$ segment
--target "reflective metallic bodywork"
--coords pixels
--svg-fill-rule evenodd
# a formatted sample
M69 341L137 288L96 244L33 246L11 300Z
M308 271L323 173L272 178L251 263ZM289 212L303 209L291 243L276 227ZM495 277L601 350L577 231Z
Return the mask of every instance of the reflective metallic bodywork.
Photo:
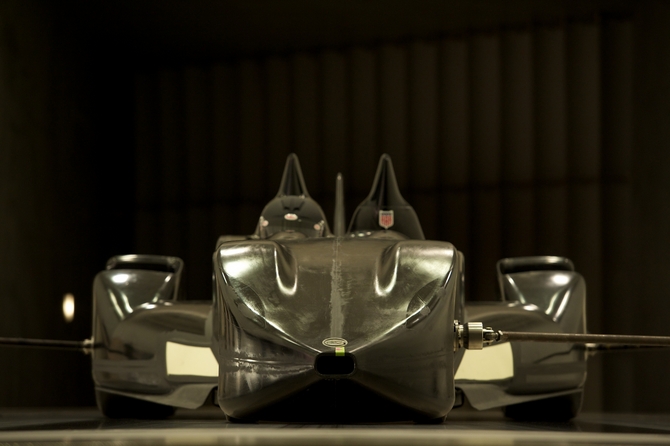
M565 258L545 256L510 259L504 259L499 262L498 276L500 287L500 300L489 302L470 302L466 304L466 321L477 321L504 331L586 333L585 306L586 291L583 277L574 271L571 262ZM463 390L471 405L480 410L546 398L565 394L581 392L586 378L586 353L584 349L568 344L510 342L513 365L513 375L504 379L487 380L457 377L456 386ZM485 349L478 359L482 368L496 366L490 362ZM481 353L477 351L467 351L467 355L474 357ZM502 264L512 264L514 268L503 269Z
M97 390L180 407L195 408L202 405L216 384L216 376L176 375L169 373L167 358L169 343L209 349L211 340L211 301L179 301L178 286L181 270L181 259L158 256L120 256L110 259L107 270L99 273L94 279L93 290L94 307L93 336L97 348L93 349L92 362L93 377Z
M383 156L369 197L356 210L348 231L343 234L342 197L337 197L335 236L331 235L321 209L307 193L297 158L293 155L288 158L279 194L263 211L254 235L220 237L213 255L213 286L212 301L182 301L179 287L183 264L179 258L158 256L115 256L94 280L93 376L103 414L112 414L100 394L187 408L200 407L211 395L231 420L348 421L440 421L466 398L475 409L501 407L581 393L586 374L585 352L567 344L504 343L476 351L459 350L453 321L478 321L501 330L585 333L585 284L569 260L557 257L531 257L500 260L497 267L500 295L488 302L464 302L464 256L449 243L425 240L414 209L401 197L389 157ZM385 212L387 230L381 228L380 210ZM270 231L283 225L290 229Z
M400 234L389 231L376 233L364 238L342 237L323 239L280 239L228 243L221 246L215 255L217 288L215 308L214 339L220 363L219 388L219 403L224 412L236 418L249 417L293 394L306 389L323 380L346 380L411 410L420 418L432 419L446 416L454 402L453 369L453 326L445 322L454 319L454 304L459 293L458 268L455 249L449 243L408 240ZM346 341L345 351L355 360L355 368L348 374L323 374L314 368L318 355L334 354L334 348L323 343L332 337ZM335 392L324 392L324 399L335 398Z

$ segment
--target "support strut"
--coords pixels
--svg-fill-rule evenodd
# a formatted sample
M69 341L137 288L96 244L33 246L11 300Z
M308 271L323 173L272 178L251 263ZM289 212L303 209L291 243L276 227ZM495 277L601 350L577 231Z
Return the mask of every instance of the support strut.
M20 338L0 337L0 345L10 346L25 347L47 348L71 350L82 351L85 353L89 353L90 349L94 347L92 339L88 339L81 341L53 340Z
M588 350L606 350L651 347L670 347L670 336L648 336L566 333L523 332L496 330L489 327L483 327L482 322L470 322L460 325L456 320L454 325L455 337L455 349L462 348L477 350L496 343L508 341L521 342L542 342L561 343L584 344Z

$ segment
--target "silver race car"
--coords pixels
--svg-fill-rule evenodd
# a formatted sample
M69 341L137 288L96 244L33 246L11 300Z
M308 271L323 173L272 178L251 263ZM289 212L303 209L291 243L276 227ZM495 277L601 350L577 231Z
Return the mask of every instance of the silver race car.
M467 302L464 293L464 255L448 242L426 240L414 209L401 197L390 158L383 154L369 195L357 208L345 231L341 175L337 180L336 206L332 232L320 206L309 196L296 155L289 155L277 196L264 207L252 236L221 236L213 250L212 299L197 301L182 299L180 289L183 261L175 257L128 255L113 257L93 281L93 336L89 343L98 407L108 417L165 417L178 408L196 408L213 400L231 421L390 421L443 422L453 407L465 405L481 410L499 407L513 418L569 419L579 412L586 375L585 281L568 259L559 257L530 257L501 259L496 266L500 293L486 302ZM545 342L520 342L528 335L545 336Z

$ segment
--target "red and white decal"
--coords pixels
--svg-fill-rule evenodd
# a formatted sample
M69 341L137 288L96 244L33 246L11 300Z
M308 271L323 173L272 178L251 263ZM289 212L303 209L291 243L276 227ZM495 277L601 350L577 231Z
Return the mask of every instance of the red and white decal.
M379 225L385 229L388 229L394 225L394 212L393 210L389 210L385 211L381 210L379 212Z

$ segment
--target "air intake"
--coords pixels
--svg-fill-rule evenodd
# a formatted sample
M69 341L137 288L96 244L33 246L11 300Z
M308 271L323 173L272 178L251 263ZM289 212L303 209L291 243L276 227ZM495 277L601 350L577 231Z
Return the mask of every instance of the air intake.
M335 353L323 353L318 355L315 361L315 370L321 375L333 378L346 377L354 373L356 367L354 357L353 355L347 353L342 356L336 356Z

